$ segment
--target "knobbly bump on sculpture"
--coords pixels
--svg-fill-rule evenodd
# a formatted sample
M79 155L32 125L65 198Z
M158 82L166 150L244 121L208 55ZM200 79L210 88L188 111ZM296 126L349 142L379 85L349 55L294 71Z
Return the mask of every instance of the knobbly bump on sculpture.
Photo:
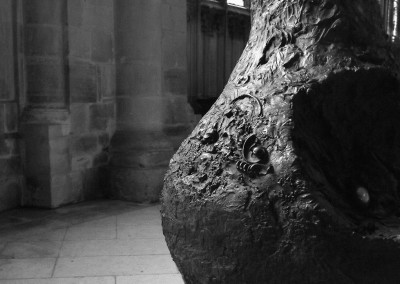
M162 195L162 217L164 234L173 258L187 283L398 283L400 279L400 225L399 216L400 170L400 123L400 101L398 67L387 38L381 28L378 3L374 0L252 0L252 29L248 43L221 96L181 146L171 161Z

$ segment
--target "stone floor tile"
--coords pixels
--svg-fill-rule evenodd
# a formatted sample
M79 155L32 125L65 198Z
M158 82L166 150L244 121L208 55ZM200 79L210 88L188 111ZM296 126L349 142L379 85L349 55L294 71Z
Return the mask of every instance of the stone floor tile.
M153 225L161 225L161 216L159 213L150 211L138 210L136 211L122 214L117 216L117 226L127 226L148 225L146 226Z
M65 240L105 240L116 239L116 234L117 236L115 225L109 226L95 226L91 227L82 225L84 226L78 225L80 226L72 226L68 228L65 238Z
M102 240L80 241L65 241L60 252L60 257L70 257L93 256L98 256L141 255L170 254L164 239L145 239L123 240L116 240Z
M65 226L64 228L54 229L48 229L38 230L35 232L31 232L30 234L26 232L15 237L19 240L38 241L61 241L64 239L67 229Z
M0 232L0 242L13 241L44 241L63 241L67 228L65 227L59 227L55 228L42 226L44 227L38 227L23 229L18 228L18 230L12 230L5 232Z
M146 275L124 276L118 276L117 279L116 284L184 284L184 282L180 274L165 274L163 275Z
M167 248L161 229L161 218L158 205L138 205L133 203L118 201L95 201L60 208L53 210L40 210L20 209L0 214L0 284L115 284L117 275L120 283L147 283L179 284L183 283Z
M50 278L57 258L40 258L38 259L0 259L0 284L2 279L10 279L33 278Z
M68 278L64 278L32 279L28 279L8 280L4 280L0 281L1 284L115 284L115 277L111 276L109 277L82 277Z
M157 204L150 206L140 209L137 210L137 211L149 213L153 213L159 215L160 215L160 211L161 207L160 204Z
M55 219L62 221L68 222L72 225L93 220L104 218L111 216L115 216L124 213L131 212L149 207L149 205L139 205L135 203L131 202L116 201L108 200L96 200L98 201L87 202L68 206L59 208L51 212L53 212L50 218L54 220Z
M112 217L108 217L89 219L80 219L80 221L76 220L73 221L76 222L72 225L75 226L86 226L91 227L112 226L116 226L116 222L117 218L116 216L110 216Z
M0 254L0 259L9 258L19 259L34 258L49 258L58 257L62 242L58 241L43 241L41 242L11 242L7 243L4 249Z
M16 209L4 212L0 215L0 228L1 230L5 228L7 229L11 227L13 228L17 226L22 226L28 223L32 223L36 221L43 222L47 218L54 215L54 211L46 210L35 208L22 208Z
M115 275L124 276L142 274L174 274L178 273L177 269L170 255L149 255L145 256L111 256L89 257L65 258L59 258L54 273L54 277L92 276L102 276Z
M145 225L129 226L125 226L121 225L117 227L117 238L120 239L127 239L148 238L160 238L164 239L164 237L161 226L159 225Z

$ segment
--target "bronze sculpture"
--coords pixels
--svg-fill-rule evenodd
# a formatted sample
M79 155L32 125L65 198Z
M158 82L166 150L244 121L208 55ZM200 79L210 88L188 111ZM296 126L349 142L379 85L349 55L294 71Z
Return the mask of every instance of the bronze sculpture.
M171 161L162 196L162 216L164 233L173 258L187 283L396 283L400 282L399 213L400 150L400 103L398 67L387 38L380 24L379 6L376 0L252 0L252 28L249 41L221 96L180 148Z

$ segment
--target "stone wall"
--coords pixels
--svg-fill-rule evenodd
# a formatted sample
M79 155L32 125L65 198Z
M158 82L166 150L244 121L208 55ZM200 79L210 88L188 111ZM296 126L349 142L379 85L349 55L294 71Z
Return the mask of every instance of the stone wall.
M27 186L23 196L25 205L55 207L65 204L103 196L102 190L106 184L103 171L108 162L108 149L110 138L115 128L115 71L114 48L114 12L112 0L30 0L24 2L26 53L27 61L27 104L24 115L24 137L26 149L26 166Z
M0 35L1 45L0 62L0 211L20 205L46 207L51 208L66 204L103 196L106 184L105 166L109 161L108 149L111 137L115 130L116 115L115 108L114 0L5 0L0 3L1 24Z
M18 100L19 85L18 82L19 78L18 69L14 66L19 64L17 55L19 52L18 43L15 36L18 27L21 23L17 21L15 4L13 0L2 0L0 3L0 67L0 211L18 206L20 203L20 196L23 184L23 180L19 142L18 111L19 113Z
M107 186L105 168L109 159L109 145L111 137L115 130L115 90L114 21L114 0L94 0L90 1L76 0L68 0L69 61L70 83L70 111L71 115L70 154L71 171L69 174L72 185L80 194L79 199L87 199L103 195L103 189Z
M110 166L111 178L111 185L109 193L111 197L142 202L148 202L157 201L163 184L163 178L169 161L177 147L190 131L197 120L187 102L186 79L187 74L186 65L186 1L178 0L138 0L134 1L116 1L116 11L117 109L117 131L111 143L111 149L112 157Z
M182 140L186 137L198 120L188 103L186 87L186 0L136 0L132 1L96 0L5 0L0 3L1 24L0 39L5 44L1 45L0 68L0 211L20 205L53 208L61 205L105 196L142 202L157 201L162 187L164 174L170 159Z
M162 92L166 99L164 106L167 111L163 126L163 132L171 143L175 152L183 140L191 131L197 123L201 116L195 116L193 110L188 103L187 80L188 75L186 50L187 46L187 26L186 11L187 1L175 0L167 0L162 2Z

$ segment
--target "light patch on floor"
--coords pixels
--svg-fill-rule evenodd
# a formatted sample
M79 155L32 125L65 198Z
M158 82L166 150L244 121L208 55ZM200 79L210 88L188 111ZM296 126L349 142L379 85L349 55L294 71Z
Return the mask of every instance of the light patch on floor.
M180 284L184 283L170 255L162 233L159 205L140 205L119 201L100 201L84 203L55 210L43 210L19 209L0 214L0 284L132 284Z

